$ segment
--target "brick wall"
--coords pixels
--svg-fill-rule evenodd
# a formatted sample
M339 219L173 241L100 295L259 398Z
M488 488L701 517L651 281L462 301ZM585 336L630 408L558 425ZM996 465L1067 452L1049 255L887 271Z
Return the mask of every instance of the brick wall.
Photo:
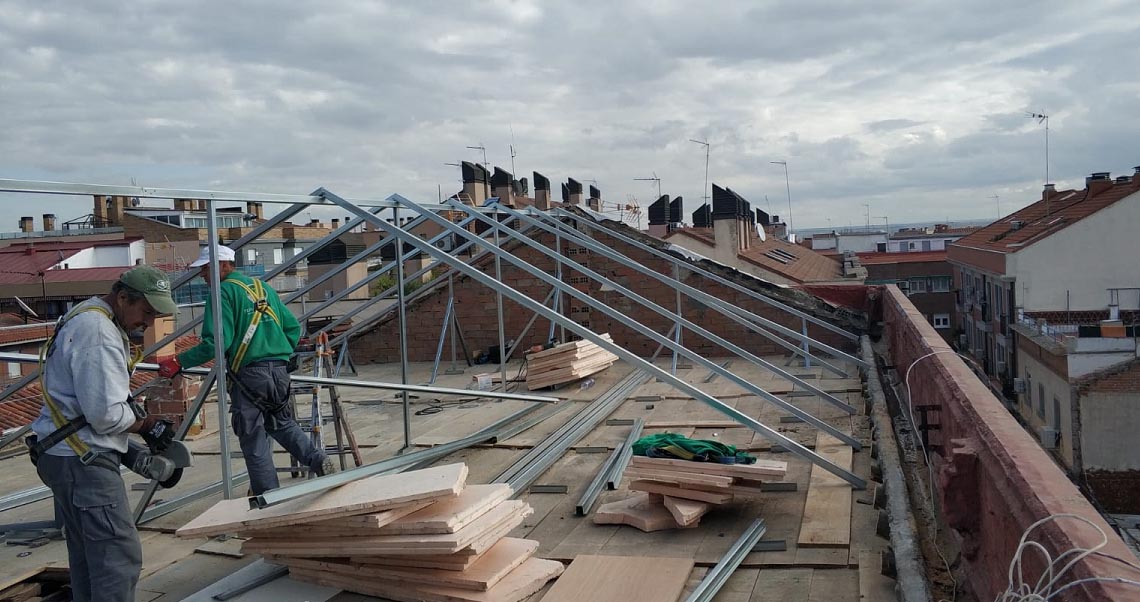
M570 299L563 314L599 333L609 332L616 343L644 358L650 356L659 345L626 325L632 318L661 334L667 333L673 322L614 291L599 291L599 284L564 266L564 281L622 314L621 319L611 318L577 300ZM459 275L455 281L456 311L464 337L472 351L483 350L498 344L495 291ZM582 263L667 309L676 309L676 290L621 264L564 241L563 251L569 259ZM447 301L445 285L438 291L407 307L409 361L433 360ZM758 355L783 354L785 350L699 303L683 297L683 316L713 333ZM399 360L398 322L393 317L352 340L354 362L389 362ZM800 319L726 287L691 274L684 278L685 282L709 294L738 305L799 332ZM537 278L503 260L503 281L540 303L551 289ZM623 253L633 261L661 273L672 273L672 267L665 261L600 233L595 240ZM515 339L534 313L504 298L505 339ZM520 244L507 249L528 264L554 274L554 260ZM685 346L703 355L724 356L732 354L688 330L682 339ZM835 309L801 292L774 288L787 304L799 299L803 306L815 306L820 315L836 315ZM836 347L855 353L854 343L813 325L809 330L810 336ZM522 348L545 342L550 322L540 317L522 342ZM484 273L494 276L494 260L487 259L477 265ZM554 238L544 233L534 238L549 248Z
M1054 462L1018 424L1001 403L955 354L943 353L925 358L914 366L910 379L912 398L940 406L944 453L935 457L943 521L959 538L969 586L980 600L991 600L1008 585L1008 567L1024 530L1038 520L1053 514L1072 513L1089 519L1108 535L1109 543L1102 551L1126 559L1131 553ZM902 375L915 360L933 351L949 351L949 347L896 286L886 286L884 293L884 316L892 363ZM1034 531L1035 537L1055 556L1075 546L1091 547L1101 540L1091 528L1072 521L1050 522ZM1136 591L1112 585L1090 584L1067 590L1064 600L1134 600ZM1126 569L1097 557L1080 562L1069 574L1069 578L1123 574ZM1031 582L1036 580L1040 566L1026 554Z

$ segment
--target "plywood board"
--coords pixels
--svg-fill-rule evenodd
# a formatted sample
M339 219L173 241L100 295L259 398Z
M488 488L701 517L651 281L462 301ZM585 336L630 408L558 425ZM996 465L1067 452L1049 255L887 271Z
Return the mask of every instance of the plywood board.
M478 561L481 555L458 554L445 554L443 555L384 555L354 556L350 558L350 562L359 564L441 569L452 571L463 571ZM506 540L511 538L501 538Z
M370 564L362 564L328 559L280 558L273 560L289 567L336 573L367 579L379 579L393 582L432 585L441 585L477 591L486 591L495 585L514 569L531 557L538 546L537 541L509 538L502 541L462 572L439 569L399 567Z
M299 579L332 587L337 587L361 594L405 602L519 602L538 591L549 581L563 572L563 565L556 561L530 558L487 591L471 591L453 587L404 584L387 581L354 578L346 576L303 569L291 570L292 575Z
M624 500L603 504L595 511L593 520L595 524L611 524L628 525L645 532L651 532L669 529L675 529L680 526L670 512L666 509L660 496L656 496L645 493L640 493Z
M350 516L311 523L315 527L326 526L336 528L373 528L378 529L408 515L419 511L441 501L448 501L455 498L451 497L445 497L427 501L409 504L404 506L374 513Z
M217 535L251 529L308 523L335 517L372 513L417 502L458 495L465 485L467 467L460 463L391 475L381 475L355 481L334 489L305 496L263 509L251 510L245 498L221 501L176 532L179 537L196 537Z
M484 540L489 533L500 533L508 531L519 524L534 511L523 501L509 501L501 503L456 533L448 534L402 535L347 537L301 537L289 539L252 538L243 545L243 552L266 553L283 556L321 556L344 557L377 554L382 555L453 554ZM474 554L492 546L494 542L490 542L469 553Z
M695 524L712 507L708 503L669 496L665 496L663 501L665 507L672 515L678 524L684 526Z
M864 552L859 555L858 563L859 597L860 602L873 602L894 600L898 598L895 593L895 580L883 575L881 571L881 557L879 553Z
M380 529L378 534L427 534L454 533L511 496L512 490L510 486L505 484L477 484L467 486L459 496L439 501L426 508L395 521Z
M655 470L635 466L626 469L624 474L633 479L643 479L684 484L702 485L708 487L718 487L723 488L732 486L734 482L734 477L693 473L677 471Z
M754 464L747 465L741 464L724 464L696 462L685 460L661 458L650 458L642 456L632 456L630 465L654 469L665 469L699 473L721 475L760 480L772 480L771 477L782 477L786 474L787 466L786 462L768 460L759 460Z
M628 557L583 555L577 557L543 598L544 602L676 602L684 589L694 565L693 559L653 557Z
M818 466L812 466L798 541L798 546L846 546L850 545L852 489L849 483ZM844 469L851 470L853 449L828 434L820 432L817 436L815 452L825 459Z
M592 347L599 348L594 342L584 339L560 344L552 348L526 355L527 361L536 361L563 353L575 351L579 349ZM602 339L612 342L611 336L607 333L599 335Z
M635 480L629 484L629 490L640 491L700 501L715 504L725 504L731 502L734 494L713 492L695 489L686 489L668 484L645 480Z

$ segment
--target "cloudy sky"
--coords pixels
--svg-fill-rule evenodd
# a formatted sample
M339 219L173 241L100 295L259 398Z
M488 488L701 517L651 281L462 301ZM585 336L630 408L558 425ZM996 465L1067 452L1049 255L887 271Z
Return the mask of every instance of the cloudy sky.
M1140 162L1140 11L1125 1L731 1L493 0L482 2L326 0L322 1L1 0L0 5L0 178L295 193L323 186L347 196L381 198L395 192L426 201L459 189L459 171L445 163L483 158L468 146L485 145L488 161L510 170L512 140L516 177L539 171L554 181L595 180L608 201L652 203L657 188L634 178L660 176L663 193L684 196L686 215L698 206L704 184L705 152L692 138L710 142L709 179L783 215L788 208L783 169L769 161L787 160L796 228L864 223L867 203L874 223L991 218L1038 198L1044 177L1044 130L1025 111L1050 113L1050 171L1059 187L1080 186L1089 171L1128 173ZM33 214L54 210L65 220L90 211L90 200L50 197ZM23 202L0 194L7 204L0 230L13 230Z

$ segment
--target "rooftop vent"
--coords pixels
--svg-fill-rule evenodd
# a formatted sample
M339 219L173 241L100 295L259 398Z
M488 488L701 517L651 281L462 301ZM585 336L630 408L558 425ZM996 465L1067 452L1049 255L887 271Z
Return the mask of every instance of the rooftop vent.
M1012 220L1010 223L1011 230L1019 230L1023 227L1024 223L1022 220Z

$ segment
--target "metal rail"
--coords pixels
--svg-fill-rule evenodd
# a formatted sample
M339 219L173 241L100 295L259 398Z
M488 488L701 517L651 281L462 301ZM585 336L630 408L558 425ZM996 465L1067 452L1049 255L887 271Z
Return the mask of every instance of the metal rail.
M685 602L711 602L720 590L766 532L767 528L763 520L758 518L751 525L707 574L690 595L686 598Z
M625 467L622 458L629 458L624 454L640 437L644 427L644 418L639 417L635 419L630 431L624 443L617 446L583 493L576 506L576 515L585 516L591 511L602 491L607 489L607 483L620 480ZM614 477L615 471L619 476Z

